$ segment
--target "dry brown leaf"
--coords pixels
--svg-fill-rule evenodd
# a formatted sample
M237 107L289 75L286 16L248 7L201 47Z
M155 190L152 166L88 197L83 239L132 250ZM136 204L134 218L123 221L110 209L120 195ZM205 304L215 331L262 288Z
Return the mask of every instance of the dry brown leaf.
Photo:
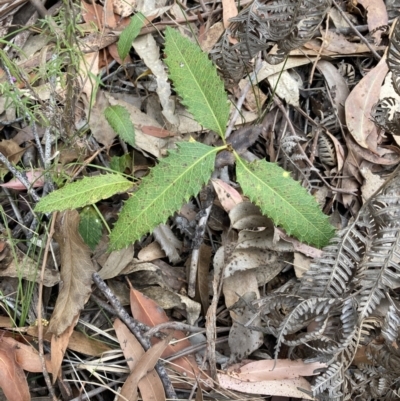
M239 391L239 392L253 394L259 394L294 397L302 399L314 399L298 389L301 388L307 391L311 392L311 386L309 382L302 377L293 379L279 380L271 380L255 382L246 382L233 378L226 374L218 374L219 383L222 388Z
M148 373L154 369L154 367L168 345L171 338L171 335L159 342L153 346L141 356L138 362L126 380L123 386L118 400L124 400L122 396L131 401L136 401L138 397L137 396L137 390L139 381L145 377Z
M372 32L371 36L375 39L375 44L380 44L383 31L377 29L388 25L388 15L387 11L386 6L383 0L357 0L358 3L362 5L367 12L367 21L370 34Z
M201 304L203 317L205 316L209 306L209 273L211 258L212 248L204 244L201 244L199 252L199 259L197 272L196 287L196 293L195 300Z
M17 143L12 140L3 140L1 141L0 142L0 151L11 163L16 164L19 162L22 156L26 149L20 147ZM2 162L1 164L0 162L0 166L3 166Z
M147 325L153 327L162 323L168 322L169 320L163 309L158 306L155 302L138 291L134 289L131 289L130 294L132 314L134 318ZM187 356L178 358L173 360L173 368L189 377L194 378L201 373L192 354ZM189 340L185 339L185 335L182 331L176 330L164 330L172 335L174 339L179 340L173 345L168 345L161 357L167 357L175 353L191 346ZM153 337L151 341L153 344L157 343L159 339Z
M129 247L116 251L111 252L108 257L102 268L98 273L100 277L104 280L112 278L118 276L121 272L121 271L125 269L128 264L133 261L134 248L132 244Z
M118 319L116 319L113 325L122 350L125 358L131 371L136 367L139 360L145 353L142 347L138 341L125 325ZM140 391L143 401L165 401L165 392L161 380L153 368L139 381L137 385ZM136 388L135 390L137 394Z
M371 118L371 110L378 100L381 86L388 71L388 67L386 61L386 55L380 61L357 85L352 91L348 97L345 104L347 126L353 137L359 145L372 151L376 151L377 147L377 142L378 130Z
M348 88L347 84L343 76L339 72L337 68L331 63L325 60L320 60L317 64L318 70L323 74L328 86L331 91L334 91L335 95L333 98L336 108L338 116L342 124L346 123L345 122L345 114L344 105L347 98L350 92Z
M171 291L166 288L164 288L157 286L151 286L142 289L142 293L146 296L152 299L160 307L165 310L176 308L186 311L187 323L193 326L199 317L201 311L201 307L199 303L186 296L174 291Z
M76 210L62 212L58 214L56 224L54 238L58 243L60 247L61 259L61 281L59 294L56 303L50 322L48 330L56 335L62 334L71 324L84 306L91 293L92 275L95 271L94 266L90 257L90 250L81 237L78 231L80 217Z
M104 4L103 14L101 15L104 15L105 25L106 28L110 28L112 29L116 27L117 25L116 17L113 10L113 6L115 6L115 1L106 1Z
M244 325L254 317L254 312L247 308L243 308L240 314L232 310L230 312L233 322L229 335L229 344L231 352L230 359L230 363L239 361L246 357L261 346L263 342L263 333L255 330L251 330ZM260 298L260 294L258 288L258 284L254 270L242 271L237 272L231 276L224 279L223 284L223 291L225 298L225 304L228 309L238 301L243 298L249 302ZM261 322L260 318L257 318L252 321L252 326L257 327Z
M78 314L66 330L59 335L53 334L51 340L51 371L53 375L53 385L55 382L60 372L62 362L71 336L74 328L79 318Z
M238 364L233 365L228 368L227 373L233 377L243 381L252 382L267 380L273 380L290 379L305 376L312 376L318 374L313 372L318 369L327 368L326 364L318 362L310 363L305 363L301 360L277 359L279 360L270 360L248 361Z
M22 368L18 363L16 358L15 347L6 342L1 339L0 342L0 385L8 401L28 401L31 399L28 385L25 374Z
M108 345L101 341L89 337L83 333L77 331L73 331L69 339L68 345L68 349L90 356L99 356L104 353L113 350ZM34 337L38 337L38 330L36 326L32 326L28 328L27 334ZM46 328L44 328L44 341L51 341L52 337L51 333L46 331Z
M336 137L331 134L327 131L326 132L326 133L332 141L334 145L335 149L336 156L337 160L337 170L340 171L343 167L344 162L345 154L343 147ZM343 111L344 113L344 108Z

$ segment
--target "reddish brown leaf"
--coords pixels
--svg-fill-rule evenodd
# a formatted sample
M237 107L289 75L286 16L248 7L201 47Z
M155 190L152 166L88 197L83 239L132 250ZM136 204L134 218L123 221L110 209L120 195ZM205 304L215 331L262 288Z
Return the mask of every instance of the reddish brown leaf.
M130 292L130 299L132 314L134 318L147 325L153 327L162 323L168 322L169 320L163 309L158 306L155 302L138 291L132 288ZM193 378L200 373L200 371L192 354L187 356L178 358L173 360L173 368L189 377ZM185 339L185 335L182 331L176 330L164 330L172 335L175 340L179 340L173 345L168 345L162 355L164 358L191 346L189 340ZM153 337L151 341L154 344L160 341L158 338Z
M25 374L21 366L17 363L15 351L15 347L0 339L0 385L8 401L29 401L31 398Z

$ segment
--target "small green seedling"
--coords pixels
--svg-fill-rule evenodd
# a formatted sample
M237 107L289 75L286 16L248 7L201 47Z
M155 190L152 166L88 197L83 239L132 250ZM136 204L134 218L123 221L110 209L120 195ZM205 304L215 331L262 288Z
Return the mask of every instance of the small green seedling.
M119 249L129 245L154 229L158 225L164 222L176 211L193 196L197 195L204 184L208 182L214 169L214 164L217 153L223 150L232 150L236 160L236 175L244 194L278 225L282 226L288 234L293 235L302 241L318 247L326 245L333 235L334 230L312 196L284 170L274 163L270 163L264 160L248 163L226 144L225 132L229 117L230 108L227 94L214 66L205 53L195 44L175 30L167 28L165 34L165 43L166 63L175 89L187 109L202 126L219 134L225 144L220 147L212 147L194 141L178 143L178 149L169 152L169 156L160 160L147 177L143 178L138 189L126 202L110 236L110 249ZM68 184L63 188L44 197L35 207L38 212L49 212L85 206L127 189L133 184L118 174L108 174ZM114 120L113 126L126 134L132 129L126 113L114 109L109 113Z

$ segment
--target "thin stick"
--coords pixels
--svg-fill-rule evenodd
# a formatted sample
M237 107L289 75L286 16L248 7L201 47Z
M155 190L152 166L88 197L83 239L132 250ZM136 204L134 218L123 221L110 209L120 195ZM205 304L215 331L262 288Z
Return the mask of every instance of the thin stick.
M373 55L377 60L381 60L381 56L373 49L371 45L365 38L356 28L354 25L343 11L336 2L335 0L332 0L332 2L343 18L350 27L351 29L360 39L370 50Z
M118 316L127 326L135 336L146 352L150 347L150 341L142 335L141 330L138 324L125 310L115 295L102 279L98 273L93 273L92 277L94 282L99 289L105 296L116 311ZM164 366L158 361L155 368L163 384L167 398L174 400L177 399L175 391Z
M52 238L54 233L54 227L57 215L57 212L55 212L52 217L50 229L47 240L42 263L38 293L37 317L38 329L38 341L39 355L42 365L42 370L45 380L47 386L53 401L57 401L57 398L55 394L54 389L52 385L51 380L47 371L44 357L43 334L42 309L43 287L45 269L46 269L48 255Z

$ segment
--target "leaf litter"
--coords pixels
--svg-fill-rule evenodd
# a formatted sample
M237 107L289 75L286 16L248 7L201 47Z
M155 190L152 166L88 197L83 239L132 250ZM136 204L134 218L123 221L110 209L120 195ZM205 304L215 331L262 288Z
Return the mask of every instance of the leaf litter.
M197 1L171 6L164 2L111 1L89 4L84 1L45 10L53 20L40 35L34 30L16 33L14 47L3 50L0 74L2 97L0 105L2 206L0 265L3 329L0 345L3 364L0 386L8 400L28 400L43 394L72 400L76 385L89 399L122 399L165 400L169 390L155 366L160 357L164 362L171 384L179 399L190 399L196 390L196 399L263 399L272 395L295 399L397 399L399 315L397 311L399 279L398 239L398 133L400 25L394 22L400 11L379 0L363 0L346 7L344 3L308 0L279 3L254 0L239 3L227 0L216 6ZM284 181L266 185L265 178L275 167L286 178L292 177L302 184L291 201L304 220L297 220L284 208L288 197ZM96 289L91 279L96 270L121 305L128 306L141 335L136 339L129 321L114 319L123 310L107 303L104 289ZM38 19L9 1L0 9L5 40L15 17L39 27ZM331 244L324 248L334 231L318 219L314 201L308 209L299 197L308 192L338 230ZM81 34L69 39L67 53L57 51L60 27L72 22ZM189 59L201 56L196 41L208 52L200 80ZM76 209L59 214L53 239L49 234L50 211ZM42 381L27 381L27 371L51 375L48 386ZM141 185L156 177L157 197ZM35 345L45 340L45 370ZM169 219L158 215L160 205L168 209ZM190 148L196 167L181 150ZM49 192L64 187L61 200ZM214 194L210 202L204 189L197 195L203 185ZM79 208L91 205L90 219ZM262 198L268 188L278 197ZM183 175L176 165L191 165ZM235 159L226 155L232 148L239 156ZM225 139L225 126L229 126L233 134ZM37 319L37 308L49 322ZM167 193L162 185L172 179ZM158 337L146 337L149 328ZM43 199L35 208L35 195ZM198 89L183 96L194 84ZM193 298L187 288L196 290ZM195 265L195 276L188 271Z

